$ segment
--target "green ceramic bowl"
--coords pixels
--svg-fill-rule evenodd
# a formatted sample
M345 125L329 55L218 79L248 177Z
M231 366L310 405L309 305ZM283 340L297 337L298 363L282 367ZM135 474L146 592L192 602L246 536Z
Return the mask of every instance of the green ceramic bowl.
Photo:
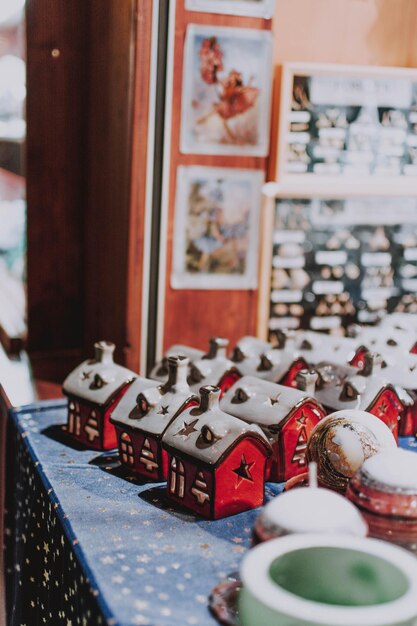
M325 536L313 534L287 536L264 543L251 550L242 562L241 575L243 586L239 599L239 619L242 626L417 626L417 559L402 549L380 541L341 535Z

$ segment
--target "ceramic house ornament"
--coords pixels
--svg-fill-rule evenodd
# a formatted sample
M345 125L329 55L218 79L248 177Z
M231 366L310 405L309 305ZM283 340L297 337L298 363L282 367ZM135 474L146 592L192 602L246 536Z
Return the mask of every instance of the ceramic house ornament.
M228 358L226 353L229 342L228 338L214 337L209 340L209 351L201 359L193 361L190 367L190 371L188 381L192 390L197 394L201 386L213 385L220 387L222 393L233 384L236 379L233 369L234 363Z
M325 414L324 410L311 394L314 390L314 384L317 379L317 373L304 370L299 374L304 382L305 389L301 391L259 379L252 376L246 376L237 381L222 398L221 407L224 411L248 423L258 424L272 445L272 455L267 464L267 480L280 482L305 472L307 464L306 457L307 442L312 430Z
M263 353L268 351L273 348L270 343L253 336L243 336L237 343L233 350L231 360L236 363L240 363L246 359L253 357L259 357Z
M340 410L359 410L371 413L377 417L387 425L393 433L394 437L398 441L398 429L400 420L405 408L402 402L397 389L384 378L381 372L382 358L378 353L367 353L364 357L364 365L361 371L349 366L345 367L327 363L322 363L315 367L320 376L315 395L316 399L330 412Z
M323 419L312 431L307 447L307 461L317 463L319 485L344 493L350 480L366 460L384 449L396 448L396 442L389 428L379 419L367 412L356 410L345 410L332 413Z
M167 478L168 465L167 454L162 448L161 442L163 434L173 420L189 407L198 405L199 398L191 391L187 382L188 365L189 361L187 357L179 356L169 356L168 361L168 380L162 385L148 379L139 378L134 382L113 414L111 420L115 427L118 436L119 454L122 464L148 481L161 481Z
M162 358L153 368L150 374L150 378L162 382L166 382L168 375L168 358L171 356L183 356L188 358L190 363L196 360L200 360L204 355L204 351L188 346L180 344L175 344L168 349L164 354Z
M117 447L116 433L113 426L110 422L110 416L137 375L133 372L115 363L113 359L115 344L105 341L100 341L94 344L95 355L93 359L85 361L77 367L68 375L63 384L63 392L68 398L68 410L67 431L70 436L91 449L100 450L108 450Z
M367 525L357 508L340 495L333 491L317 487L316 463L311 463L309 469L309 486L298 488L284 492L267 503L255 523L254 534L257 541L264 541L289 534L298 533L340 533L363 537L367 535L368 529Z
M271 348L258 354L249 355L239 361L235 361L231 370L226 371L219 384L225 393L237 380L245 376L254 376L260 379L292 387L296 387L296 377L298 372L302 369L308 368L307 361L291 348L287 349L279 347Z
M272 451L264 434L258 426L248 424L222 411L219 405L220 389L213 386L203 386L200 391L200 405L185 411L172 422L165 432L162 443L168 454L167 496L173 501L206 518L217 519L259 506L263 503L266 460Z
M350 482L346 495L361 511L368 523L371 536L396 543L412 551L417 554L417 455L413 452L401 449L387 449L366 460Z
M417 561L414 556L397 547L382 541L343 534L316 534L294 534L263 543L248 551L241 564L239 572L243 587L239 594L239 626L415 626L417 618Z

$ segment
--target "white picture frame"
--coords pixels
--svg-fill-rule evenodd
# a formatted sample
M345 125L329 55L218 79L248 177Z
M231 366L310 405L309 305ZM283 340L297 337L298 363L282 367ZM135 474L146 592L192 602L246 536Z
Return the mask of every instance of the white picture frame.
M185 0L185 10L213 13L242 16L258 17L266 19L272 19L274 12L275 0Z
M350 115L355 120L358 139L363 140L372 136L372 125L358 124L361 112L382 116L385 109L398 110L407 117L412 114L417 122L417 108L413 109L413 103L417 104L417 73L415 69L403 68L325 64L284 63L281 74L280 105L278 131L276 146L277 155L275 176L280 192L285 195L331 193L329 194L370 195L384 193L391 195L409 195L417 192L417 166L411 165L407 170L408 175L378 166L367 172L365 165L359 166L366 162L364 153L355 154L348 142L355 139ZM339 128L333 128L331 123L325 128L325 118L321 129L314 131L323 133L324 145L318 145L311 142L311 120L317 118L316 126L326 106L330 111L340 109L341 118L347 114L347 122ZM346 142L343 154L346 164L340 167L337 157L331 154L333 148L325 145L338 140ZM383 130L383 141L387 143L388 133L402 132L402 129L389 128L384 119L379 122ZM315 163L315 155L320 151L329 151L329 163ZM308 89L314 93L303 93L307 100L302 104L302 85L304 80L308 81ZM407 107L407 89L411 96ZM374 153L383 154L382 148ZM298 107L293 104L298 97ZM417 147L417 131L414 138ZM297 84L298 94L294 93Z
M264 176L264 171L258 170L196 166L178 166L177 171L176 199L171 280L171 287L175 289L256 289L258 282L258 260L259 214Z
M269 133L272 79L272 36L269 31L190 24L187 29L184 54L180 146L180 152L187 154L195 154L267 156L269 151Z

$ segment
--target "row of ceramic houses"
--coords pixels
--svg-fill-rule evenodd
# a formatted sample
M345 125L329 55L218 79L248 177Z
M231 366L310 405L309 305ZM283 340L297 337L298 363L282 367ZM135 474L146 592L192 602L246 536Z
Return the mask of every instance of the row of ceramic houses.
M361 370L348 365L321 363L312 371L304 355L296 353L281 341L275 348L254 338L245 337L236 346L230 359L226 355L227 340L212 338L207 355L185 346L173 346L146 379L113 362L114 345L103 341L95 344L95 358L82 363L64 381L64 391L68 398L67 433L91 449L104 450L118 446L121 464L148 481L167 481L168 494L171 499L205 517L217 518L263 504L265 480L280 482L305 472L307 442L312 429L326 413L343 408L368 410L379 417L397 436L399 420L412 400L409 395L380 376L380 357L364 352L365 365Z

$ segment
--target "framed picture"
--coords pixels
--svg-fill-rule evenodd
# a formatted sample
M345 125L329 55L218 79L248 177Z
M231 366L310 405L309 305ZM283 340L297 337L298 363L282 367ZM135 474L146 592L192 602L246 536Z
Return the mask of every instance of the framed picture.
M307 64L285 64L282 72L281 103L276 179L282 184L284 194L300 186L307 192L340 191L342 184L348 192L354 187L361 193L407 193L417 190L417 71L403 68L384 68ZM397 189L391 188L396 183Z
M272 18L274 11L274 0L185 0L185 8L188 10L204 12L243 16L247 16L260 17L266 19Z
M376 323L381 313L408 310L410 303L415 306L417 300L409 298L417 292L417 197L358 196L346 198L321 196L317 197L278 197L273 204L269 231L272 235L269 284L269 330L288 328L311 328L315 330L328 330L340 328L352 323Z
M271 33L267 31L199 25L189 25L187 29L184 57L180 151L184 153L267 156L269 141L270 99L272 80Z
M189 167L181 166L177 169L177 185L171 287L181 289L255 289L257 285L258 263L258 232L259 210L264 172L255 170L217 168L194 166Z

